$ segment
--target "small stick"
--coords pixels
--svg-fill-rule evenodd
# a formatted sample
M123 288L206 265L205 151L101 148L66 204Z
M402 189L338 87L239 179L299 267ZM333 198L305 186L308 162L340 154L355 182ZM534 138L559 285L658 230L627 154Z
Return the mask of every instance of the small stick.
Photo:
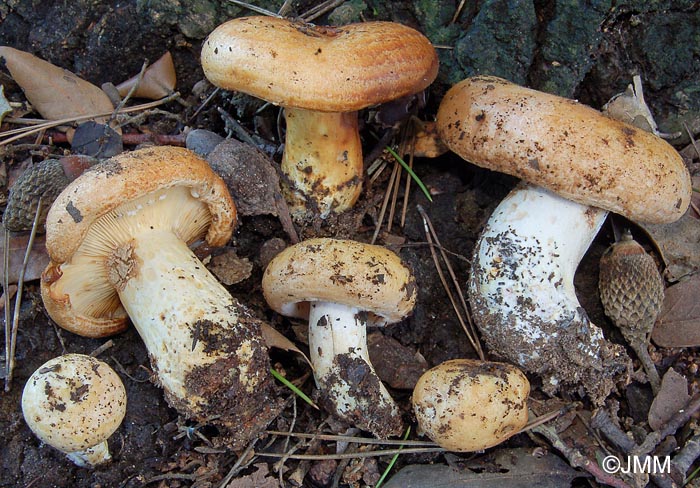
M371 244L374 244L377 238L380 231L381 227L391 194L391 189L397 176L398 169L400 166L398 162L395 162L389 181L382 204L379 216L377 220L376 227L373 236L371 240Z
M9 375L10 365L10 353L9 355L11 339L11 298L9 292L9 253L10 233L3 224L4 249L3 252L3 266L4 264L3 281L4 311L5 319L5 365L4 370L6 379Z
M477 335L463 295L455 274L447 257L443 250L436 233L429 218L421 205L417 205L417 209L423 220L424 228L433 260L444 288L446 292L461 325L469 341L481 360L485 360L485 356ZM465 312L469 326L465 323L450 289L447 285L442 269L433 245L433 241L438 246L451 278L456 289L462 306Z
M256 455L263 457L271 457L278 458L285 457L286 459L309 460L348 459L374 457L384 456L398 454L409 454L436 453L447 452L444 448L432 447L430 448L416 448L390 449L373 451L349 453L320 455L309 454L311 455L302 454L272 453L257 452Z
M15 358L16 342L19 324L19 318L23 291L24 277L30 256L39 223L42 206L42 197L39 197L36 212L24 257L17 284L18 288L15 298L15 305L12 323L10 342L10 350L5 352L9 358L9 362L7 362L5 382L5 391L10 392L15 364Z
M266 433L270 435L276 435L294 437L306 439L316 439L349 443L373 444L380 445L402 445L420 447L440 447L433 442L428 441L408 440L400 440L382 439L342 435L324 434L316 434L268 430ZM556 414L560 413L557 410Z

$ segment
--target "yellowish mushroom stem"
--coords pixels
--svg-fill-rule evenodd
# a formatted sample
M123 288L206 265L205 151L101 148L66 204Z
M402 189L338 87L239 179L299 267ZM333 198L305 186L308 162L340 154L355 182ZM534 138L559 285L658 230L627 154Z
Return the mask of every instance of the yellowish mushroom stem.
M338 213L344 212L352 207L360 194L363 171L362 149L358 129L358 119L357 112L338 113L313 111L288 107L285 111L287 128L285 147L281 168L287 179L285 183L285 194L294 218L300 220L312 216L327 217L331 211Z

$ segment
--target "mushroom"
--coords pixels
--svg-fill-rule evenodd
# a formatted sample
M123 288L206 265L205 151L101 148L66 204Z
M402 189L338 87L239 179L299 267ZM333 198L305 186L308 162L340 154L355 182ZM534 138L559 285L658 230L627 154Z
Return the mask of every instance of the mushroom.
M228 90L238 90L285 107L286 123L286 140L281 169L287 180L286 197L297 220L316 215L324 218L332 211L339 213L352 207L360 193L363 174L362 148L358 130L357 110L422 91L436 78L438 67L437 54L427 38L415 30L401 24L389 22L367 22L336 27L325 27L281 18L252 16L230 20L216 28L203 44L201 62L206 77L215 85Z
M163 388L168 403L186 417L222 426L234 445L245 442L273 413L275 402L269 398L272 383L269 374L269 359L258 321L207 270L188 246L202 239L210 246L221 246L229 240L236 221L236 210L224 183L204 161L186 149L173 147L151 147L119 155L96 165L71 183L58 197L48 212L46 245L51 261L42 275L41 285L42 297L48 313L60 326L80 335L100 337L124 328L129 317L146 345L157 384Z
M594 109L570 100L522 87L496 77L483 76L466 79L448 90L437 114L438 133L450 149L476 165L514 175L531 184L521 184L496 207L476 244L469 283L469 296L475 319L490 350L527 370L543 376L545 391L554 392L563 383L582 385L593 401L600 404L618 380L627 376L630 362L623 349L606 341L600 329L591 322L576 298L573 279L576 268L610 210L635 221L662 223L678 220L689 205L691 190L689 174L679 154L662 139L627 124L607 118Z
M416 302L416 289L413 275L396 254L383 247L353 241L328 238L316 238L304 241L289 247L272 259L265 271L262 283L264 296L272 309L285 316L308 319L310 356L317 386L328 409L349 423L380 437L400 434L403 426L399 409L375 372L368 355L366 329L367 325L380 326L400 321L410 314Z
M107 439L119 428L126 412L126 390L120 378L109 365L93 357L81 354L67 354L50 360L44 364L31 375L24 388L22 398L22 410L27 425L41 441L66 454L70 460L80 467L93 467L111 460Z
M412 403L419 429L440 446L451 451L466 452L483 450L501 443L518 432L527 424L528 418L527 400L530 389L529 381L519 369L507 363L466 359L454 359L442 363L425 372L417 382L412 397Z

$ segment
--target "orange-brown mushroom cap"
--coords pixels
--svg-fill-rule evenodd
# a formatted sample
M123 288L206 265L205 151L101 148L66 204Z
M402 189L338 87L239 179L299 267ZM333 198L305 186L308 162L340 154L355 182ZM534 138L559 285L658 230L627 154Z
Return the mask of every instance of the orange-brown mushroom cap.
M42 297L48 313L61 327L78 334L91 337L102 337L119 332L127 326L128 317L115 293L102 297L104 304L90 307L92 313L85 313L75 308L70 297L57 284L63 276L62 266L70 261L79 248L93 223L129 201L168 189L183 188L208 209L208 223L201 232L179 230L173 226L173 231L189 244L194 240L204 238L210 246L221 246L229 240L236 222L236 209L225 184L206 162L185 148L159 146L123 153L96 165L70 184L56 199L48 213L46 225L46 247L51 261L42 275L41 285ZM97 264L100 258L95 257L95 273L85 273L85 284L79 288L86 292L93 291L98 288L105 272Z
M440 137L451 150L476 165L512 175L547 189L577 203L597 207L620 214L634 221L654 223L668 223L679 219L688 208L692 191L689 173L683 160L675 149L659 137L628 124L606 117L598 111L575 101L523 87L493 76L477 76L462 81L451 88L442 100L437 116L437 124Z
M427 38L412 28L394 22L366 22L337 27L324 27L280 18L253 16L234 19L219 26L209 35L202 48L201 61L206 77L217 86L230 90L239 90L278 105L328 112L351 112L424 90L437 77L438 61L435 50Z

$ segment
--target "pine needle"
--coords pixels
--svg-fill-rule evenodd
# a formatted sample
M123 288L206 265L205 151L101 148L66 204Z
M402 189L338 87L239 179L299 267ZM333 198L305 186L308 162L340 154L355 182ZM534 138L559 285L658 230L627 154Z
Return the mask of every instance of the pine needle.
M273 377L280 381L282 383L294 393L316 410L320 410L318 406L303 392L273 368L270 369L270 370Z

